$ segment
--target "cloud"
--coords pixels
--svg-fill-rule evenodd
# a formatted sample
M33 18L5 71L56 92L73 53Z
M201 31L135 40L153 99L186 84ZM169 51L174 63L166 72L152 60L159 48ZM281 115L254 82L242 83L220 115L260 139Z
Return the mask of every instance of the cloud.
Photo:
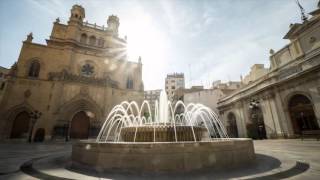
M46 1L38 0L27 0L28 3L32 4L32 6L37 8L41 10L46 13L48 13L54 16L59 16L57 15L65 14L65 12L64 10L66 6L61 2L63 1L57 0Z
M120 16L120 36L128 35L128 42L135 42L131 54L130 60L137 61L139 55L142 55L143 69L143 78L146 89L155 89L164 88L164 79L167 73L184 72L187 86L202 84L208 86L212 80L239 80L240 75L248 74L251 66L256 63L263 63L268 66L269 48L279 49L289 41L281 39L289 28L290 23L300 22L299 10L294 1L290 0L277 1L279 0L260 1L244 0L239 1L229 0L205 1L175 1L165 0L153 1L143 0L139 1L133 0L116 1L108 0L104 1L84 0L65 1L61 0L44 1L40 0L25 0L29 5L15 13L13 19L23 19L25 25L38 22L36 27L41 29L30 29L35 32L35 37L47 38L51 32L50 25L53 18L60 17L63 23L67 22L72 4L80 4L86 9L86 21L100 25L106 25L107 17L112 14ZM316 0L302 1L307 13L316 8ZM13 37L17 32L25 38L25 28L16 28L17 30L11 33ZM25 13L33 10L35 15L43 14L43 16L36 16L32 18L24 18ZM21 27L21 24L14 24L16 21L10 21L10 27ZM9 42L3 42L0 48L4 50ZM0 54L2 59L8 58Z

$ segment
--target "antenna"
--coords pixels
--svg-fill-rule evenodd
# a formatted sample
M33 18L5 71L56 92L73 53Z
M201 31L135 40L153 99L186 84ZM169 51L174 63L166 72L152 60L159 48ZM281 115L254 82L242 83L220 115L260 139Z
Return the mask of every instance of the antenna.
M190 76L189 81L190 85L189 83L190 87L192 83L192 77L191 70L191 66L192 65L188 64L189 74Z
M305 13L305 10L304 9L298 0L296 0L296 2L299 8L300 8L301 14L301 18L302 22L304 22L308 19Z

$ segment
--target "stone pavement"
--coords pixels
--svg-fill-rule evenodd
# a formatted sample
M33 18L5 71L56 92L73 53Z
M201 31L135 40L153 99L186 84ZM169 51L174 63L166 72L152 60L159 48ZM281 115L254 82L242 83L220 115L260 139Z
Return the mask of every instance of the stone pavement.
M110 172L103 174L98 174L94 172L86 172L87 175L83 174L85 172L70 170L68 167L71 149L71 143L50 143L34 144L11 142L0 143L0 179L90 179L285 179L320 179L320 141L312 140L288 139L290 140L266 140L254 141L255 148L257 155L257 163L249 167L245 167L238 169L217 172L213 172L209 170L183 174L161 174L155 175L145 174L141 175L133 174L117 174Z
M310 139L306 139L302 141L299 139L293 139L285 140L269 140L255 141L254 143L256 152L274 157L278 159L282 163L281 165L284 169L285 166L294 162L300 162L305 163L309 165L309 167L306 172L290 177L290 179L300 179L304 180L311 179L320 179L320 141Z
M41 157L50 156L61 153L71 152L71 143L57 142L53 143L49 142L43 143L32 143L32 144L24 142L13 142L8 141L0 143L0 179L9 179L9 177L13 179L35 179L25 174L20 171L20 166L24 163L32 159Z

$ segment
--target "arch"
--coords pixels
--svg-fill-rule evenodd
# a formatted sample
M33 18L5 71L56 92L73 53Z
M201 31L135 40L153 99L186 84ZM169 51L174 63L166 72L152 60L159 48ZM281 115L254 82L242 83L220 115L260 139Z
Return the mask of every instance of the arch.
M266 128L264 122L263 113L260 107L258 106L259 107L254 107L250 110L250 114L249 119L250 117L251 123L249 124L247 124L247 129L248 135L250 138L257 139L267 139L266 130Z
M73 98L69 101L61 106L58 111L59 115L58 119L59 119L60 122L68 126L65 127L67 132L66 135L66 140L70 134L70 128L72 124L72 119L74 118L75 114L81 111L83 111L90 114L90 119L89 117L90 122L89 137L95 137L98 135L102 121L101 120L103 116L102 110L99 105L86 94L84 94L80 93Z
M0 114L0 115L5 121L3 122L3 126L0 127L1 128L0 131L3 131L7 136L10 139L13 128L13 124L18 114L22 112L26 112L29 114L34 110L32 106L25 101L24 102L15 106L8 108L7 110Z
M319 129L319 126L316 120L316 117L314 111L312 100L307 96L304 94L298 93L291 96L290 97L288 101L288 108L294 134L301 134L302 131L307 130L312 130Z
M28 74L29 77L33 77L35 78L39 76L40 69L40 65L39 61L35 60L31 62L29 67Z
M228 123L227 130L229 137L237 138L239 137L238 132L237 124L236 119L236 117L233 112L229 112L227 116L228 121L227 121Z
M98 104L87 95L85 94L79 94L77 95L69 101L65 103L61 106L60 107L58 111L60 115L59 118L59 119L66 120L71 120L75 113L81 111L89 111L94 113L94 117L93 117L90 119L96 120L100 120L102 117L102 111Z
M30 123L30 117L28 112L24 111L23 111L19 113L18 113L15 118L13 124L11 132L10 138L27 138L28 136L29 127Z
M96 37L94 36L90 36L89 41L90 46L91 45L95 45L96 43Z
M80 42L86 44L87 42L87 36L84 32L82 35L81 33Z
M78 111L73 117L71 121L70 132L70 138L77 139L87 139L89 136L90 121L90 117L88 116L87 112L83 111Z
M34 142L43 142L45 137L45 129L43 128L38 128L36 131L34 138Z
M298 94L302 95L306 97L311 101L312 101L312 97L308 92L302 91L292 91L294 92L290 92L286 97L285 95L284 101L284 103L285 101L287 106L284 108L288 108L289 104L290 101L292 97Z

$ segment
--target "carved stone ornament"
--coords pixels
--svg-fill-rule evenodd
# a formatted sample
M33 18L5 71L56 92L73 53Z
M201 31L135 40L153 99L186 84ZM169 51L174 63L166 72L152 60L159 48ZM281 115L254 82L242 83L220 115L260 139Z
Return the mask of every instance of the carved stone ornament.
M60 72L52 72L48 73L48 79L54 81L61 81L72 82L76 82L80 83L96 85L101 86L106 86L116 88L118 87L118 82L111 79L109 76L102 78L88 77L80 75L72 74L67 71L65 69Z

